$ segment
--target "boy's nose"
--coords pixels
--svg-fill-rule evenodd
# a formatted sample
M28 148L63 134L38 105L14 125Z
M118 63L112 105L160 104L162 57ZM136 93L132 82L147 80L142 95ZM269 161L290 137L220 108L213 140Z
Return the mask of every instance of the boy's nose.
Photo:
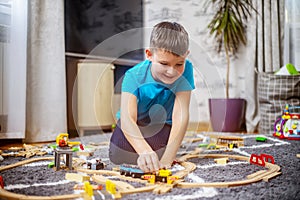
M178 72L173 68L175 67L170 67L172 66L168 67L167 72L168 75L174 75Z

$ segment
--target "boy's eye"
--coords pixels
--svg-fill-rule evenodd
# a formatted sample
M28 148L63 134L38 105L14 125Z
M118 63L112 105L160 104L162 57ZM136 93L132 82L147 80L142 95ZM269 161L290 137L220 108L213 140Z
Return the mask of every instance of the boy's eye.
M174 66L178 67L182 67L184 65L182 64L177 64Z
M168 63L160 62L161 65L168 65Z

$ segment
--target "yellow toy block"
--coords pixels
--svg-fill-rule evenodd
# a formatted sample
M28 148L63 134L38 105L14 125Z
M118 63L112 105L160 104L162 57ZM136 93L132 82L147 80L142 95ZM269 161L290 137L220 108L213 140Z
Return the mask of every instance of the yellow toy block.
M154 184L155 182L155 175L151 174L145 174L147 175L143 175L142 178L146 180L148 180L149 183Z
M166 177L172 175L172 172L170 170L166 169L167 170L162 169L160 170L159 171L159 176Z
M110 193L111 194L116 194L116 187L114 183L110 180L106 180L106 191Z
M223 165L227 164L228 160L228 158L217 158L219 159L214 159L214 161L218 164L222 164Z
M88 196L91 197L93 196L93 188L89 182L87 181L85 182L84 183L84 189Z
M179 177L177 176L168 176L167 180L167 184L171 184L175 181L179 179Z

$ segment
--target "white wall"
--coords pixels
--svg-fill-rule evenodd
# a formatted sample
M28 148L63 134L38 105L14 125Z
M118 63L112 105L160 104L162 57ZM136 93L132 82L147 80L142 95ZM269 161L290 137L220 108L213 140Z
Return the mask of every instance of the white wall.
M209 20L212 16L212 12L205 12L203 3L206 1L200 0L167 0L163 1L159 0L144 0L144 23L146 27L150 27L162 21L175 21L183 25L189 33L191 43L190 47L191 53L188 58L194 63L194 74L196 89L193 91L190 109L190 122L205 122L209 121L208 98L215 97L220 98L225 96L225 89L223 80L225 76L226 62L225 57L216 53L212 42L212 38L210 38L206 28L208 24ZM231 72L230 97L244 97L245 91L245 78L247 75L247 70L243 68L243 63L247 57L246 53L243 53L245 48L241 48L240 54L236 55L239 59L234 58L232 64L233 66ZM145 44L149 44L149 34L145 33ZM248 44L252 45L251 41L248 41Z

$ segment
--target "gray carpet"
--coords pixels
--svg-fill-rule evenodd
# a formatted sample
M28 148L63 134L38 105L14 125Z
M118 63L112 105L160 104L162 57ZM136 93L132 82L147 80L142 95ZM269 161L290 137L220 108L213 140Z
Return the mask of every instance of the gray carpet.
M223 199L227 200L238 199L300 199L300 181L299 177L300 171L300 159L295 156L300 153L300 141L278 140L270 135L265 143L257 142L255 136L247 135L242 135L245 139L245 147L240 149L240 152L227 152L215 151L211 152L207 151L204 153L221 153L241 155L249 155L253 153L259 154L263 153L271 155L275 158L275 163L281 167L282 174L272 179L268 182L259 182L244 186L225 188L199 188L187 189L173 188L171 192L163 195L154 194L150 192L146 193L133 194L124 196L122 199L181 199ZM71 172L62 170L56 171L47 167L47 162L41 162L38 166L30 165L23 166L0 172L3 177L5 184L5 189L16 193L30 195L39 195L46 196L64 194L72 194L75 182L64 183L65 172ZM197 182L202 181L206 182L229 181L244 179L248 175L262 169L262 167L240 161L232 160L225 166L215 165L213 159L197 159L188 160L198 165L197 169L190 175L184 179L188 182ZM99 146L92 157L100 157L107 165L106 169L110 169L115 166L109 162L107 153L108 151L108 146ZM91 142L98 143L105 141L109 141L110 134L103 134L99 135L93 135L82 137L81 142L86 145ZM178 154L192 150L200 143L185 143ZM0 163L1 166L24 160L24 158L16 157L9 157ZM136 187L142 186L141 184L133 183L129 182ZM95 195L95 199L102 199L100 195ZM110 199L110 196L105 195L106 199ZM46 185L50 183L54 185Z

